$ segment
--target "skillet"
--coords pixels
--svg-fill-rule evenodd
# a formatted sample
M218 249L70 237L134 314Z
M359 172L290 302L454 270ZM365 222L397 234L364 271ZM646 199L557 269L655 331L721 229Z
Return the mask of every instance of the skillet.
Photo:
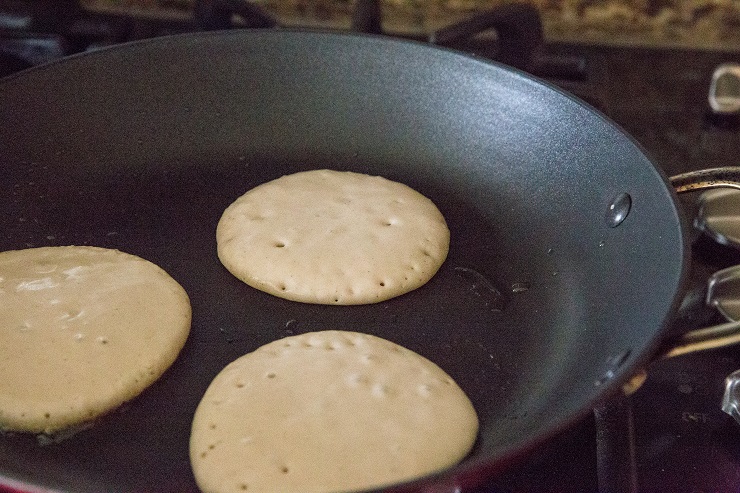
M394 488L399 491L459 491L485 481L610 398L658 352L685 288L689 258L684 220L671 183L627 134L583 102L509 67L427 45L372 36L289 30L259 31L242 30L172 36L112 47L23 72L0 81L0 248L4 250L51 245L92 245L115 248L146 258L167 270L189 293L193 308L192 333L176 363L151 389L88 429L67 437L0 436L0 484L64 491L179 492L196 491L188 460L189 429L194 409L211 380L227 363L267 342L292 334L323 329L357 330L384 337L426 356L447 371L469 395L482 421L480 435L471 456L450 471ZM214 229L222 211L247 189L285 174L321 167L377 174L405 183L431 198L445 215L451 231L450 256L435 277L418 291L375 305L346 307L309 305L277 299L240 283L218 263Z

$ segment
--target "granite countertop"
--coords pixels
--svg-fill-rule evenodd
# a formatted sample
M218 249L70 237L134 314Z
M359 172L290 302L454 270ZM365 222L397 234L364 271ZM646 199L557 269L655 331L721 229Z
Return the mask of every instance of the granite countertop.
M664 46L730 50L740 51L740 1L730 0L521 0L537 8L542 18L546 39L553 42L567 42L583 44L634 46ZM467 18L477 13L512 1L508 0L380 0L386 32L409 35L427 33ZM356 0L250 0L276 18L282 25L336 28L348 28ZM80 0L87 9L150 17L155 16L183 19L190 17L195 0Z

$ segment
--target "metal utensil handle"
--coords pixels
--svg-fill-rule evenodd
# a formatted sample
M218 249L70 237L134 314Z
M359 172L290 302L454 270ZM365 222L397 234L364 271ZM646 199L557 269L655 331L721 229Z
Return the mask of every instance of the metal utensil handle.
M668 348L661 352L660 357L667 358L710 349L718 348L740 343L740 322L734 321L687 332L672 342Z
M723 187L740 189L740 167L721 167L689 172L676 175L669 179L678 194L682 193Z

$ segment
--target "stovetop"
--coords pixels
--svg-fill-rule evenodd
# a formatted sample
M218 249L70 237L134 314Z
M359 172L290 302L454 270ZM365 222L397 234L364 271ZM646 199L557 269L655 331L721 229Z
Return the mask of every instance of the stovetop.
M740 53L667 49L546 44L539 46L536 58L524 68L587 101L622 126L669 176L695 169L740 165L740 127L736 121L714 117L706 101L712 71L721 63L740 60ZM740 347L729 347L654 362L647 369L647 381L623 403L623 415L631 416L634 433L634 467L636 478L622 480L621 491L660 492L740 492L740 426L720 409L725 376L740 368ZM0 3L0 51L13 55L14 68L44 62L75 51L137 38L204 28L181 23L139 23L129 19L92 16L73 26L74 36L49 26L29 44L24 42L25 32L40 30L24 13L25 3L16 1ZM599 465L597 457L597 434L603 432L593 416L551 441L495 481L473 493L506 492L595 492L599 490ZM698 231L692 231L693 285L700 294L710 274L724 267L740 264L740 251L718 244ZM724 321L717 312L707 309L682 312L676 324L679 331ZM696 196L681 196L689 219L696 213ZM14 5L11 13L3 13L3 7Z

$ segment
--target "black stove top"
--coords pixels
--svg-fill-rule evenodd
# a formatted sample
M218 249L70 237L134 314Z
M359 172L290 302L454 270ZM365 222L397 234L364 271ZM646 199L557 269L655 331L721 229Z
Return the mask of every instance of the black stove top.
M610 474L636 473L635 477L606 478L600 440L605 432L603 420L592 417L554 439L495 481L473 493L496 492L595 492L608 487L615 491L666 492L740 492L740 426L720 410L725 376L740 368L740 347L729 347L658 361L649 366L645 383L628 398L598 412L596 416L616 418L607 432L627 438L631 428L634 432L632 461L615 467ZM669 176L695 169L740 165L740 126L731 119L714 117L706 101L712 71L721 63L739 60L740 53L651 48L601 47L539 43L515 28L512 35L521 37L537 52L520 65L590 103L625 128ZM221 26L227 17L210 2L200 2L201 22L146 20L91 14L68 8L75 2L0 2L0 69L6 73L84 50L138 38ZM740 251L718 244L696 230L693 234L693 281L700 294L709 275L722 268L740 263ZM706 309L682 313L677 322L677 331L723 321L717 312ZM240 13L256 26L264 27L273 24L258 11L247 10ZM696 196L681 196L689 218L696 212ZM380 25L372 19L355 21L357 25L376 32ZM476 51L487 56L486 42L475 41ZM357 2L373 16L372 2ZM500 52L500 41L492 41ZM59 11L59 3L68 6Z

